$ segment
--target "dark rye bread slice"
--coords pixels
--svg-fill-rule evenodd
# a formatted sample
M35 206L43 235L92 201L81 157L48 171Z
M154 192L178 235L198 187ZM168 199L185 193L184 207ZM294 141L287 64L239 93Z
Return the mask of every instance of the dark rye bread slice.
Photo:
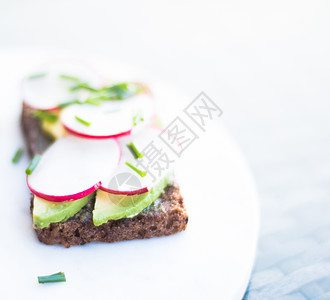
M127 240L140 239L144 239L171 235L186 229L188 218L179 187L172 183L166 187L160 198L135 217L131 218L125 218L118 220L111 220L100 226L94 226L92 219L92 214L95 198L91 199L88 204L75 215L66 221L59 223L54 223L45 228L35 228L39 241L48 245L60 244L67 248L73 245L81 245L95 241L108 243ZM27 145L31 156L42 152L54 141L42 131L40 121L34 117L34 110L23 104L22 117L22 126ZM31 199L31 213L33 208L33 202Z
M54 223L44 229L35 228L39 240L47 245L60 244L67 248L73 245L81 245L95 241L112 243L125 240L144 239L171 235L181 231L185 230L188 219L178 187L169 184L159 199L138 215L132 218L126 218L118 220L113 220L99 226L94 226L92 218L92 214L95 198L90 201L81 211L63 223Z

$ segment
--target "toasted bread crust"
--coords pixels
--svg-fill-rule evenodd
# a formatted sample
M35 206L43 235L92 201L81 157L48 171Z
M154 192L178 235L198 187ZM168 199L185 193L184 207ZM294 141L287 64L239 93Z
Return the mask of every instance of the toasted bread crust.
M89 203L79 212L65 222L51 224L45 228L35 228L36 233L40 242L49 245L59 244L65 247L69 247L73 245L81 245L95 241L110 243L120 241L138 239L145 239L171 235L177 233L186 229L188 218L179 187L173 184L169 184L159 198L151 205L135 217L116 220L111 220L104 224L97 226L93 225L92 215L95 199L91 199ZM34 116L32 109L23 104L22 119L22 124L23 130L29 151L32 156L38 153L41 153L52 143L52 139L45 135L41 128L40 123ZM32 213L33 203L31 199L31 211Z
M35 110L31 108L24 103L21 116L21 122L22 128L26 143L29 153L32 157L36 154L40 154L46 150L53 141L51 137L44 133L41 127L41 121L34 117Z

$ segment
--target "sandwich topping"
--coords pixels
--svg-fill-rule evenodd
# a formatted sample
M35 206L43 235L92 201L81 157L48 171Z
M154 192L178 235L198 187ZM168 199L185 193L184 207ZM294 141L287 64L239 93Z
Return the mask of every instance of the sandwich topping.
M35 110L34 116L40 121L43 130L56 141L28 168L27 183L29 188L34 195L33 212L34 226L41 228L47 227L52 223L64 222L77 213L93 198L95 202L93 213L93 224L98 226L111 220L133 217L156 201L169 182L169 174L156 179L140 167L143 149L161 132L158 128L152 127L155 115L155 108L151 94L142 84L125 82L106 84L104 78L91 68L77 64L56 64L47 66L24 79L22 86L23 102Z

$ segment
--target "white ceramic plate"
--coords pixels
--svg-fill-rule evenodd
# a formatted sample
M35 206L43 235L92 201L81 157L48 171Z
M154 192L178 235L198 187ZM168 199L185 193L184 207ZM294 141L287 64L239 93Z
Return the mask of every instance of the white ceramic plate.
M256 192L250 172L242 155L221 125L221 118L209 127L204 135L199 133L200 139L190 146L179 163L178 177L189 215L189 223L186 231L175 236L110 244L96 243L66 249L59 246L47 246L39 243L33 231L29 209L29 193L25 183L24 169L28 163L28 158L24 157L17 165L11 165L11 158L18 146L22 146L23 142L19 127L21 103L18 89L20 80L29 70L39 63L59 55L21 52L14 54L0 52L1 122L0 152L1 168L1 188L2 186L0 229L1 240L0 253L0 299L69 299L79 294L79 299L241 299L247 286L255 254L259 221ZM150 84L158 100L166 122L170 122L192 99L185 99L175 90L143 73L109 61L89 57L88 60L111 75L124 79L140 79ZM55 273L64 270L68 282L42 285L37 283L37 276Z

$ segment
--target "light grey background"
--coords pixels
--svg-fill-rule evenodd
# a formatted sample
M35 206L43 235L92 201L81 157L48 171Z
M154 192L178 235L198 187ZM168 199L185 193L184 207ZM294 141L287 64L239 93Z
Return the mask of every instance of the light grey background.
M0 0L0 46L6 48L28 47L38 49L49 48L99 54L148 70L157 76L178 86L192 99L202 90L218 103L224 112L222 120L234 135L250 163L259 188L261 204L261 236L258 256L247 299L330 299L330 163L329 159L330 147L330 5L329 1L151 1L92 1L62 0L52 1Z

